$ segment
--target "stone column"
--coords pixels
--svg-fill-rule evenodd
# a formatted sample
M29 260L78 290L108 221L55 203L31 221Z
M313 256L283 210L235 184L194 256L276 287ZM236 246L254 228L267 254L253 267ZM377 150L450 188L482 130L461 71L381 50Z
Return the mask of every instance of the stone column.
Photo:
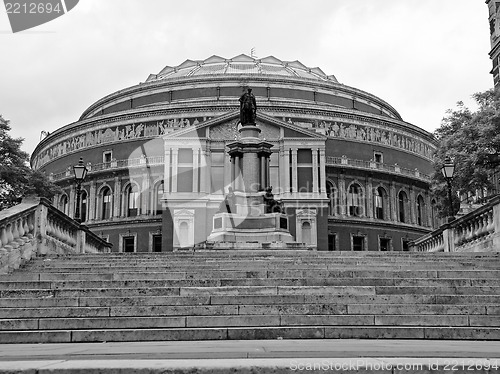
M298 191L298 178L297 173L298 165L297 154L298 150L297 148L293 148L291 149L292 157L292 189L293 193L297 193Z
M121 183L122 183L121 179L117 175L114 179L114 200L115 204L113 204L113 209L112 216L115 217L120 217L121 190Z
M231 161L231 156L230 158L228 154L228 150L226 147L224 154L224 189L225 189L224 193L228 192L226 186L232 186L233 176L233 165Z
M170 149L165 149L164 168L164 192L169 194L170 190L171 179L170 168L171 164L170 155Z
M367 180L366 187L366 198L367 212L367 216L368 218L372 218L374 217L373 206L373 180L370 176Z
M312 174L312 179L313 177L312 186L312 191L315 195L319 193L318 180L319 179L318 172L318 148L314 148L310 151L312 151L312 169L313 167Z
M199 148L195 148L194 150L193 148L193 183L192 190L195 194L199 192L198 186L199 182L198 176L199 178Z
M90 183L90 190L88 202L89 206L89 220L92 221L96 219L96 208L97 202L96 189L96 185L95 180L91 180Z
M253 193L258 191L259 179L259 158L257 153L249 152L251 153L245 153L243 157L243 163L242 168L243 176L245 191L248 193Z
M325 192L326 194L326 160L325 149L320 149L319 161L320 169L320 184L319 188L320 192Z
M346 191L345 178L344 174L339 174L338 185L339 202L340 208L340 215L345 217L346 213L346 208L347 202Z
M240 160L240 156L236 155L234 157L234 190L238 190L238 191L242 189L241 182Z
M212 192L211 189L211 181L212 177L211 172L211 167L212 163L211 158L211 153L210 149L207 149L205 153L206 168L205 177L203 181L202 181L205 185L205 187L206 193L210 194Z
M281 161L279 173L281 177L281 187L284 195L285 194L289 194L290 192L290 176L289 149L285 147L282 148L280 160L282 160Z
M209 190L207 190L207 185L206 181L208 172L207 167L207 157L206 152L202 147L200 150L200 179L201 177L200 186L200 193L204 194L209 192Z
M178 148L172 148L172 158L171 162L172 170L171 168L172 176L172 185L171 190L172 194L177 192L177 187L178 159Z
M266 178L267 170L267 158L263 155L261 155L260 158L260 188L263 189L264 189L269 186L268 185Z

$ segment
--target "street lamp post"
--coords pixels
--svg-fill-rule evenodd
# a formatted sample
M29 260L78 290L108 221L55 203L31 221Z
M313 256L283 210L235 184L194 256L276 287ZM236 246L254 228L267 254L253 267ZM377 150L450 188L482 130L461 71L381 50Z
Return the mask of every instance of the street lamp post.
M451 181L453 177L455 166L453 162L449 156L446 156L444 165L443 166L441 170L443 175L447 182L448 190L448 199L449 207L448 222L452 222L455 218L453 215L453 207L452 192L452 188Z
M81 223L80 212L80 204L81 188L81 184L85 178L87 174L87 169L83 162L83 158L80 158L78 164L73 166L74 173L76 184L76 207L75 211L74 220Z

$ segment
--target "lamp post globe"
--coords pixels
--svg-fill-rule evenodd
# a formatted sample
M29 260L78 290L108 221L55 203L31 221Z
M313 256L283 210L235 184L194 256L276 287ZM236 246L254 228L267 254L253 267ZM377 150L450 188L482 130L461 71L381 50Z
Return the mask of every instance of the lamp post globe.
M81 223L80 210L81 185L86 176L88 171L86 167L83 162L83 158L80 157L78 164L73 166L74 175L76 183L76 205L75 209L74 220Z

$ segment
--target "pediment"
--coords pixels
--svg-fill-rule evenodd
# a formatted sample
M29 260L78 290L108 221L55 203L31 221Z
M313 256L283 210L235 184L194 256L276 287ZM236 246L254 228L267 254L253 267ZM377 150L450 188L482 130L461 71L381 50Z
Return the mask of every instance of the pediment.
M165 135L164 139L181 138L209 138L213 140L238 140L240 135L238 131L239 125L239 111L232 111L222 115L183 129ZM326 139L325 136L292 123L283 121L263 112L257 112L256 124L261 130L260 138L269 141L277 141L282 138L319 139Z

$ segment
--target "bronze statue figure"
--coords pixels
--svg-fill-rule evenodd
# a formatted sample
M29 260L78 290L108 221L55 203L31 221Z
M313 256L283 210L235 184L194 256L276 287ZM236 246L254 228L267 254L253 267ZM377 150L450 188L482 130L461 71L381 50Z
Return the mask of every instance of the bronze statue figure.
M240 121L242 125L254 124L256 117L256 109L257 109L255 97L252 93L252 89L248 88L247 92L246 92L239 98L240 104Z
M284 211L280 202L274 199L274 195L272 192L272 186L265 188L264 202L265 204L265 213L281 213Z

